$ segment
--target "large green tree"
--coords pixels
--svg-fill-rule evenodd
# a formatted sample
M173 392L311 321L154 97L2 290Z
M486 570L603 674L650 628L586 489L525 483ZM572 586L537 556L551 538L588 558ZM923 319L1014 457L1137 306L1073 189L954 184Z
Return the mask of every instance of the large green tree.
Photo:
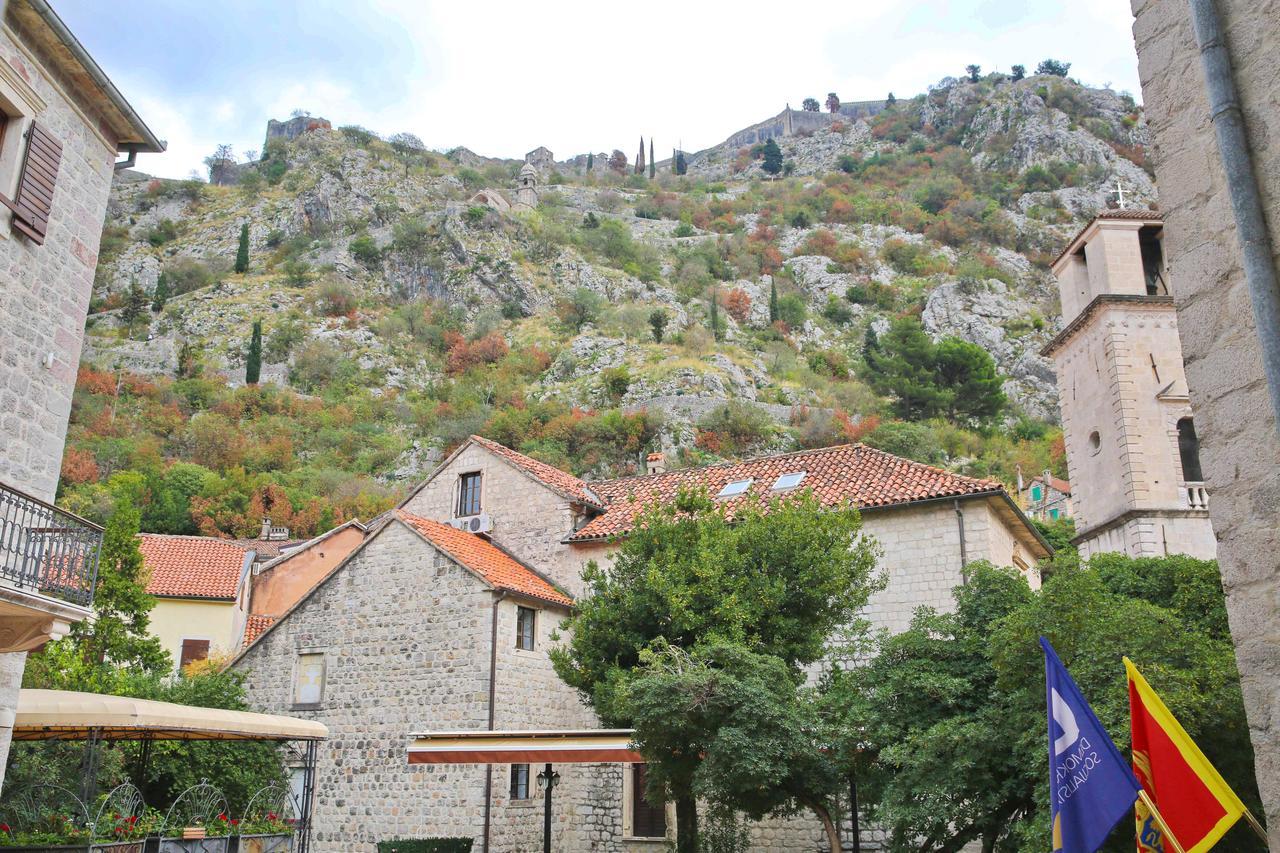
M947 390L948 400L945 413L952 422L971 427L980 427L996 419L1005 408L1007 400L1002 388L1003 381L990 354L980 346L954 337L947 337L938 342L934 350L934 363L938 384Z
M647 507L607 568L591 563L583 573L588 591L567 623L568 643L551 654L559 676L578 691L607 725L632 725L638 719L630 688L640 676L646 655L667 645L690 651L712 643L727 643L778 661L798 677L801 667L822 657L835 630L849 627L875 588L875 546L861 535L861 520L854 509L823 510L808 491L764 504L752 498L731 507L700 492L683 491L672 502ZM683 853L697 851L696 771L699 740L713 733L690 729L682 746L666 740L664 748L646 752L662 782L659 794L677 804L678 849Z
M1136 561L1120 555L1101 555L1082 567L1070 556L1059 559L1039 591L1033 591L1020 573L971 563L968 583L955 589L956 609L952 614L921 608L907 632L883 639L869 665L833 675L828 692L834 712L845 715L837 729L858 735L858 748L849 755L856 764L867 817L887 828L891 849L954 852L970 842L980 842L983 850L1042 851L1048 843L1043 664L1036 638L1049 637L1122 752L1128 745L1128 699L1121 656L1130 656L1246 802L1256 802L1252 756L1216 563L1180 557ZM1119 827L1107 850L1132 850L1132 825ZM1255 850L1246 830L1236 829L1232 849Z
M246 354L245 384L254 385L258 384L260 377L262 358L262 322L260 318L253 321L251 337Z
M783 167L783 156L780 148L774 139L771 136L766 142L763 148L763 152L762 169L770 175L775 176L781 172Z

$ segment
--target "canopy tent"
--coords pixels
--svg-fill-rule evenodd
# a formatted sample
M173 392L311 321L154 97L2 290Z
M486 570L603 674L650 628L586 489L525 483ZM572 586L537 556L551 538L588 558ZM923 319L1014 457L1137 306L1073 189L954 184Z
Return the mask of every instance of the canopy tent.
M21 689L13 729L13 740L89 739L104 740L198 740L319 741L327 738L327 727L319 722L277 715L208 708L104 694L38 689Z
M632 729L611 730L476 731L427 733L414 733L408 749L408 763L413 764L610 763L644 762L643 758L632 744Z
M308 853L310 845L311 810L319 743L328 737L327 726L315 721L270 714L218 709L95 693L37 689L21 689L12 732L14 741L85 740L87 756L82 764L84 801L93 800L96 745L104 741L141 740L143 774L152 741L285 742L302 741L301 747L288 746L300 757L302 773L301 795L297 800L299 822L296 827L297 853Z

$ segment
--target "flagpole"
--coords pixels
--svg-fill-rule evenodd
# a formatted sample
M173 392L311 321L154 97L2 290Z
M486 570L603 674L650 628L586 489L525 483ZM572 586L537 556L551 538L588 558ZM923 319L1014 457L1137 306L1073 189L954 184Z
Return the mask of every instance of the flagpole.
M1168 825L1165 821L1145 789L1139 789L1139 797L1148 809L1161 830L1162 834L1171 844L1174 849L1175 853L1186 853Z
M1268 846L1268 837L1266 831L1248 809L1246 808L1243 813L1246 819L1256 834L1260 837L1264 844L1264 846Z

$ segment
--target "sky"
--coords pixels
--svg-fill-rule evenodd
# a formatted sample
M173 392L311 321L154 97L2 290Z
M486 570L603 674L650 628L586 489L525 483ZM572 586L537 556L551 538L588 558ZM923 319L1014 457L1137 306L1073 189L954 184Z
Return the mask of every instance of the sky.
M946 76L961 76L969 63L1006 72L1015 63L1031 69L1046 56L1072 63L1071 77L1140 96L1129 4L1118 0L984 0L908 2L853 0L688 0L609 4L571 0L513 3L490 0L134 0L124 5L97 0L53 0L53 6L156 134L169 142L166 154L141 156L139 169L164 177L187 177L220 142L240 153L262 149L266 121L302 109L340 125L357 124L386 135L407 130L438 151L463 145L483 155L514 158L544 144L560 159L589 151L623 150L632 158L642 135L653 138L661 159L678 143L691 152L719 143L734 131L834 90L845 101L911 97Z

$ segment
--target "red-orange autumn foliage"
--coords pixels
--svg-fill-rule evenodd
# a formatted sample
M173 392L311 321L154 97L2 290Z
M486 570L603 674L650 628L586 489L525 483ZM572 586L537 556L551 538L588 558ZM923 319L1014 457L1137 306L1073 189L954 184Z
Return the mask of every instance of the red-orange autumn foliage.
M446 332L445 339L447 349L446 362L446 370L451 375L459 375L478 365L494 363L507 355L509 348L500 334L493 332L475 341L469 342L456 332Z
M722 299L726 312L738 323L745 323L750 315L751 299L745 291L735 288L726 292Z
M90 482L96 482L99 476L99 469L93 454L86 450L82 450L74 447L67 447L62 462L61 476L64 482L70 484L78 484Z

